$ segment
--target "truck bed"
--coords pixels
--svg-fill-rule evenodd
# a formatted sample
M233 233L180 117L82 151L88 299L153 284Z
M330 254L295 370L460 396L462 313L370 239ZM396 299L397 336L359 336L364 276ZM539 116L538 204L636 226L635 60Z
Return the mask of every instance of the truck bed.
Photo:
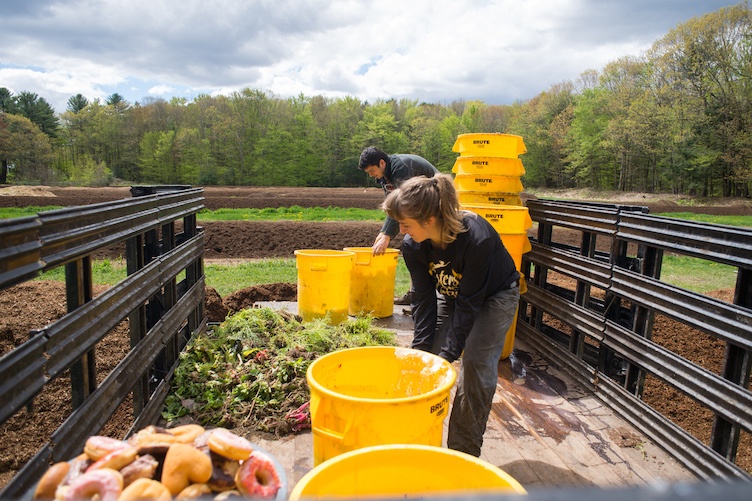
M520 339L516 339L515 347L510 357L500 362L497 389L484 438L481 458L507 472L529 490L569 487L636 487L649 485L694 482L697 478L603 404L590 392L578 386L573 380L531 349ZM312 434L308 431L296 435L274 440L253 439L276 457L285 468L290 490L313 466ZM412 322L409 316L402 313L403 306L395 306L394 316L378 320L375 324L396 331L401 345L408 346L412 335ZM296 312L296 303L260 303Z

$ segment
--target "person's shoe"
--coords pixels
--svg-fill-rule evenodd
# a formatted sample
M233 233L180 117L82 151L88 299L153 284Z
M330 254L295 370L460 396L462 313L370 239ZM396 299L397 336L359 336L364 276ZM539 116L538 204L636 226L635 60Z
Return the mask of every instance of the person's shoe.
M411 304L412 292L408 290L403 296L399 297L395 297L394 302L394 304L399 305L409 305Z

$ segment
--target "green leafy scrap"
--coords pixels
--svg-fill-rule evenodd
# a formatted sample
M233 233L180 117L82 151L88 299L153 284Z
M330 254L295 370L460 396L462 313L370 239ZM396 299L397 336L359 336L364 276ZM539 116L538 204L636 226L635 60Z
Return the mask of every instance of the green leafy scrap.
M193 339L182 353L173 378L162 416L168 421L188 416L193 421L203 425L254 430L284 436L306 427L306 423L301 423L301 409L309 402L310 394L306 379L306 372L311 362L322 355L341 349L365 346L396 345L396 334L391 331L374 327L370 317L361 317L333 326L322 320L304 323L296 315L268 308L249 308L229 317L217 328Z

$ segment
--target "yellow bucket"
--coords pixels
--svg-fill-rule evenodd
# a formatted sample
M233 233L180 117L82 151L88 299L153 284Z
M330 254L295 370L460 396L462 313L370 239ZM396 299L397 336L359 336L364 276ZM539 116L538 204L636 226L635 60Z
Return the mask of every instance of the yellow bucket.
M485 461L465 453L434 446L401 444L368 447L346 453L318 465L301 478L291 493L289 500L336 498L344 499L373 498L435 497L441 495L468 496L510 494L527 494L521 484L507 473Z
M523 232L532 227L533 223L527 207L517 206L497 206L475 205L462 205L463 209L474 212L488 221L498 233L516 233Z
M456 159L452 169L452 173L463 175L488 174L492 175L515 176L524 176L525 170L522 161L518 158L467 156L461 156Z
M328 317L331 324L337 324L347 319L351 277L351 272L355 254L349 251L321 249L294 250L298 274L297 294L298 298L298 312L305 321Z
M507 176L480 174L463 175L457 174L454 179L454 185L458 191L476 191L506 193L520 193L524 189L519 176Z
M377 318L385 318L393 315L394 305L394 294L396 270L399 254L399 249L386 249L384 254L375 256L371 247L351 247L343 250L354 252L355 256L351 276L349 304L349 314L354 316L366 314L371 314Z
M508 134L494 133L469 133L467 134L460 134L453 145L453 151L458 152L462 155L472 155L496 157L515 158L519 155L527 152L522 136Z
M458 191L457 194L461 205L467 204L470 205L501 205L522 206L522 200L519 193L480 192L470 191Z
M389 444L419 444L441 446L443 434L443 422L448 413L450 392L457 375L451 364L436 355L415 349L396 347L363 347L336 351L323 356L314 361L307 370L307 380L310 391L310 408L313 442L313 460L314 466L343 453L369 446Z

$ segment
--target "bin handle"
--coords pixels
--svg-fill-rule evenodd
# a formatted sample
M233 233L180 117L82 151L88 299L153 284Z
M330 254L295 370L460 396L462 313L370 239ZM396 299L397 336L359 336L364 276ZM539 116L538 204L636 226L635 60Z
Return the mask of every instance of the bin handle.
M350 415L346 423L342 434L329 428L317 427L312 427L312 432L320 434L340 442L346 446L350 445L346 439L352 437L349 432L350 432L355 424L358 413L353 411ZM329 403L330 407L333 403Z
M370 254L361 253L360 256L368 258L364 261L362 261L358 260L358 255L356 255L355 263L358 265L369 265L371 261L370 256Z
M310 267L310 271L326 271L327 267L326 263L312 263Z

